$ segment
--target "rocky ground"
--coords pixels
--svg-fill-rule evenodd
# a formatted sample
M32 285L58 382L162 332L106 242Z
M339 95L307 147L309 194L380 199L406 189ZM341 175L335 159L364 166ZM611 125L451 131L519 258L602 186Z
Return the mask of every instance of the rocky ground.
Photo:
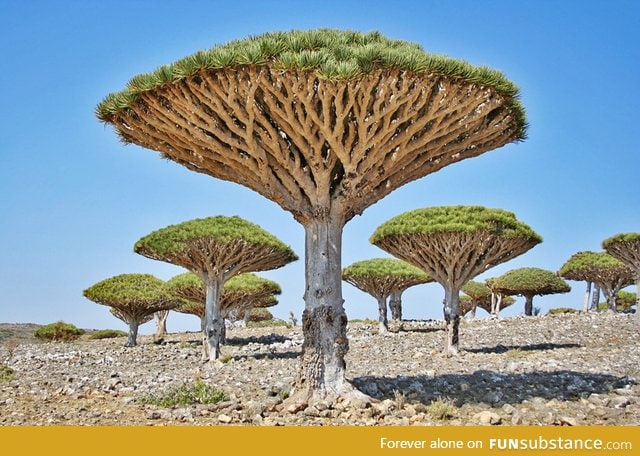
M445 337L439 322L407 322L400 331L379 336L376 324L351 323L349 330L350 348L347 360L347 376L359 389L375 399L368 407L358 407L343 403L320 405L299 410L283 405L293 380L302 343L301 328L234 328L229 331L229 344L223 348L224 362L213 366L201 364L198 333L171 334L159 345L148 336L141 337L139 347L125 348L123 338L46 344L12 343L5 337L0 356L13 371L12 379L0 381L0 425L235 425L472 425L640 425L640 356L637 346L640 336L640 320L633 315L583 314L488 320L464 321L461 327L461 356L449 358L439 354ZM216 404L169 408L141 404L141 397L200 380L223 390L229 399Z

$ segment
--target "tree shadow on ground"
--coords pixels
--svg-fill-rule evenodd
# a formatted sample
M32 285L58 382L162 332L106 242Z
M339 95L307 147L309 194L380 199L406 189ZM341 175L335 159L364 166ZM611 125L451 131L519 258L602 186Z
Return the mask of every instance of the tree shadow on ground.
M398 392L403 394L409 402L422 403L426 405L443 398L453 400L458 406L467 403L478 404L482 403L499 407L507 403L514 404L538 397L547 400L556 399L561 401L576 400L594 393L604 393L635 383L633 379L606 374L588 373L564 370L544 372L540 371L521 373L501 373L484 370L479 370L471 374L447 374L433 377L424 375L387 377L369 376L357 377L352 380L353 384L363 392L377 399L394 399Z
M270 359L295 359L299 357L302 351L288 351L286 352L279 352L257 353L251 354L233 355L231 358L235 361L251 359L257 360Z
M273 333L269 335L256 336L242 337L227 337L226 340L225 345L231 345L236 346L243 345L247 345L250 343L256 343L265 345L269 345L275 343L282 343L286 341L291 340L291 338Z
M502 354L512 350L529 351L539 351L569 348L581 348L583 345L572 343L559 344L553 343L540 343L538 344L516 345L505 345L499 344L493 347L471 348L464 349L464 351L473 353Z

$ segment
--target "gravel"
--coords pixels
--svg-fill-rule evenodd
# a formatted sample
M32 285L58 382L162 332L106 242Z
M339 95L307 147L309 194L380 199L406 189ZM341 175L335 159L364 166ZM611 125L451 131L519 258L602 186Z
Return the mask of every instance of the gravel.
M0 382L0 424L5 425L469 425L640 425L640 357L636 348L640 333L640 320L629 314L580 314L463 321L461 328L461 354L454 358L440 354L444 341L443 322L405 322L393 332L379 336L376 324L352 323L349 328L350 349L347 358L347 378L372 398L371 404L353 405L348 403L322 404L301 408L283 403L290 391L296 373L303 337L300 328L231 328L228 333L229 343L223 347L224 363L201 364L200 335L195 333L169 334L160 345L149 336L140 336L138 347L124 348L125 339L83 340L70 343L20 344L9 353L6 342L0 350L0 359L13 370L13 380ZM220 403L169 408L141 404L141 397L200 381L224 391L228 399Z

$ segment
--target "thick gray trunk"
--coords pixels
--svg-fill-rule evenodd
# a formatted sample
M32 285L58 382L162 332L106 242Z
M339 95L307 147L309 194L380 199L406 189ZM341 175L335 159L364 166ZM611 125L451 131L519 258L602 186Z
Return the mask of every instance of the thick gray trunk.
M587 282L583 308L584 312L588 312L589 308L592 282L588 281Z
M379 323L379 333L387 333L388 331L387 306L385 298L378 298Z
M598 283L594 283L593 288L591 300L591 305L590 310L593 311L597 311L600 298L600 286Z
M249 322L251 313L251 309L246 309L244 315L243 322L245 327L247 327Z
M153 318L154 316L154 321L156 325L156 336L158 337L166 335L167 333L166 321L167 321L169 310L161 310L163 311L158 311L154 313Z
M129 326L128 338L126 346L129 347L133 347L137 345L137 336L139 324L136 320L133 319L128 322Z
M501 294L497 294L496 298L495 313L496 314L494 314L496 318L498 317L501 310L501 306L503 299L503 295Z
M498 316L497 315L497 311L496 313L497 305L497 294L492 292L491 295L491 309L490 313L492 317Z
M474 302L471 309L469 318L471 319L475 319L476 315L477 308L477 304Z
M525 305L524 312L526 316L532 316L533 314L533 295L525 295Z
M457 355L459 350L459 325L460 321L459 310L459 290L453 289L449 286L445 286L444 314L446 325L446 340L444 352L445 355Z
M354 389L345 379L345 355L348 350L348 342L346 333L347 319L343 306L341 272L341 243L343 222L324 214L305 225L305 268L306 288L304 297L305 307L302 317L304 340L298 374L294 385L296 400L309 401L334 398Z
M390 294L389 300L389 305L391 313L391 318L394 320L402 320L402 291L395 291Z
M224 334L224 318L221 311L220 300L220 295L223 284L222 278L218 277L207 277L205 281L206 292L205 311L205 336L207 341L208 349L209 361L214 361L220 357L220 344Z

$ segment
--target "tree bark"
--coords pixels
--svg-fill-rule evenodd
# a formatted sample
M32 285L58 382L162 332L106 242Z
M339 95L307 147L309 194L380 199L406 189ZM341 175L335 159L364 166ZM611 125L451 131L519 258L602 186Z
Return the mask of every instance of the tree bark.
M636 288L636 307L635 314L637 318L640 318L640 270L637 271Z
M470 316L469 318L473 320L474 318L475 320L477 309L477 303L474 302L472 308L470 312Z
M583 308L584 312L588 312L589 308L592 282L591 281L587 281L586 291L585 293L584 304Z
M492 317L496 317L497 315L496 309L497 305L497 294L493 292L491 294L491 309L490 313Z
M386 298L378 298L379 322L379 333L383 334L388 332L388 326L387 309Z
M129 347L133 347L137 345L137 336L139 324L137 320L133 319L132 319L128 322L129 326L128 338L126 346Z
M457 355L459 351L459 325L460 321L459 310L459 291L450 286L444 286L445 290L444 311L447 332L444 353L446 355Z
M389 300L389 305L391 312L391 318L394 320L402 320L402 299L401 301L402 291L395 291L390 294Z
M599 284L594 282L593 286L593 290L591 300L591 305L590 310L593 311L597 311L600 297L600 286Z
M202 346L202 360L205 361L209 361L209 347L207 339L205 330L206 326L206 320L204 316L201 318L201 322Z
M214 361L220 357L220 343L224 335L224 318L222 314L220 299L220 295L223 285L223 281L221 277L207 277L205 281L206 294L205 309L205 335L208 347L208 351L209 361Z
M525 295L525 306L524 310L525 316L532 316L533 314L533 299L534 295L533 295L527 294L529 295Z
M345 374L346 365L344 358L348 350L348 342L346 333L347 319L343 306L341 272L341 241L344 223L341 217L331 217L327 210L327 214L319 214L305 224L305 268L306 288L304 297L305 307L302 317L304 340L298 373L294 385L294 391L291 402L307 403L319 400L334 400L338 397L347 395L356 390L346 381Z
M154 313L153 318L154 316L154 321L156 325L156 332L155 337L159 337L163 336L167 334L167 330L166 323L168 316L170 310L161 310L163 311L158 311Z
M495 317L498 318L501 310L501 306L503 298L503 295L500 293L498 293L496 297L495 312Z

